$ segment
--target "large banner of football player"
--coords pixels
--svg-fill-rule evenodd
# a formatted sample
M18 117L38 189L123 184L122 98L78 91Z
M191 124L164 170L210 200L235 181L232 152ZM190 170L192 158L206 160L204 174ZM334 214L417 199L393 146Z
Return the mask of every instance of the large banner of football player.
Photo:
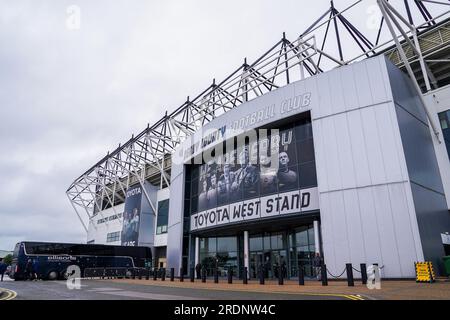
M198 202L197 213L192 215L191 230L212 226L210 225L229 223L239 220L245 220L287 212L291 213L318 209L317 188L305 190L300 190L299 183L299 171L297 146L294 127L290 127L262 137L258 140L226 153L222 158L200 166L198 184Z
M124 246L138 246L139 231L140 219L142 196L142 189L140 185L138 185L128 189L126 193L126 197L123 218L123 225L121 235L121 244Z

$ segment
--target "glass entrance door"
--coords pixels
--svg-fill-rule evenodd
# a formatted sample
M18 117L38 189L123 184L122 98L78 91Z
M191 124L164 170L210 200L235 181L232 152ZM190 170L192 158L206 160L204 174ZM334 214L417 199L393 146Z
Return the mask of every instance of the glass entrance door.
M290 264L291 267L290 274L295 277L298 276L298 269L299 267L303 268L305 277L314 277L313 261L315 252L314 232L313 225L307 225L297 228L290 233L289 238Z
M271 251L259 252L250 252L250 277L255 279L259 278L259 273L262 267L264 267L264 278L269 279L277 278L279 273L279 268L281 265L281 270L285 279L287 276L287 265L288 261L287 256L287 250L269 250Z
M271 268L272 278L278 278L279 276L280 271L285 279L287 276L287 262L288 264L287 255L287 251L285 250L273 250L270 252L271 260Z
M288 265L289 261L287 255L287 236L285 232L279 232L275 233L268 233L250 236L250 278L259 278L259 273L262 267L264 268L264 277L270 279L277 278L279 273L279 269L281 266L284 277L287 278Z
M250 278L258 278L260 269L264 263L264 256L262 252L251 252L250 255L250 268L249 272L250 274Z

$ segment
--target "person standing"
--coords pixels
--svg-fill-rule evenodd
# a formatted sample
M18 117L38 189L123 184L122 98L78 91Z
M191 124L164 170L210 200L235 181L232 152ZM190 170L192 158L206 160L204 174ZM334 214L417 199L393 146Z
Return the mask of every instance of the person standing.
M321 269L323 264L323 260L320 254L320 253L317 252L314 258L313 263L314 268L316 273L317 280L320 281L321 281Z
M33 259L33 278L35 281L39 280L40 276L39 278L39 260L37 259Z
M201 279L201 273L202 265L199 263L198 263L195 268L196 270L196 277L197 279Z
M4 275L5 271L6 273L7 267L6 263L3 262L3 259L0 259L0 274L1 282L3 282Z
M31 259L28 259L28 260L25 267L25 280L32 280L33 274L33 264Z

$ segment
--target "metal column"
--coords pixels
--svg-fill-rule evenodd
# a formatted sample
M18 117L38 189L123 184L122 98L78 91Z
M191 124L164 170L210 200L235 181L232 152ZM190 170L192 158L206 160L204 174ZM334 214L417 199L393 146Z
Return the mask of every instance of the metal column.
M316 253L320 253L320 228L318 219L313 222L314 231L315 249L315 251Z

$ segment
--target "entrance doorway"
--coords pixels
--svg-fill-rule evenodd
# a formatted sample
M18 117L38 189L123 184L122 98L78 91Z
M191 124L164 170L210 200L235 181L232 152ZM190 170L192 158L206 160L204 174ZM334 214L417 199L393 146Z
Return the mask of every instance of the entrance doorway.
M250 277L255 279L259 278L259 273L264 267L264 277L268 279L273 279L278 278L280 272L282 272L284 278L297 277L299 267L303 268L305 277L314 277L313 261L315 249L313 224L309 224L281 232L257 234L250 235L249 240L249 273Z
M280 272L282 272L284 277L288 277L288 267L289 259L287 251L287 236L286 232L278 232L276 233L267 233L260 235L254 235L250 236L250 277L255 278L259 278L259 273L263 268L265 278L271 279L273 278L277 278Z
M288 258L286 250L269 250L271 251L259 252L250 252L250 277L255 278L259 278L259 274L264 266L264 277L268 279L278 278L278 275L280 271L280 266L284 277L287 278L288 266Z

